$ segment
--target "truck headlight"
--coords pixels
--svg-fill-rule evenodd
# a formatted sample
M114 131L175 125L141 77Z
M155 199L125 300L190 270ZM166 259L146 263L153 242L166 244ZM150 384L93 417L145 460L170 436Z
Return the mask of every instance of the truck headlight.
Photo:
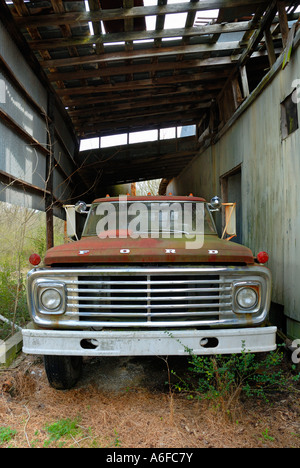
M62 297L61 292L60 292L56 289L47 289L42 292L42 293L40 297L42 306L51 311L58 309L61 306L62 302Z
M36 283L35 288L35 299L36 307L39 313L44 314L61 315L65 313L66 309L66 299L67 295L65 283L57 281L47 281L38 279Z
M242 287L237 290L235 299L238 306L243 309L252 309L257 305L258 301L258 296L257 292L254 288L250 287Z

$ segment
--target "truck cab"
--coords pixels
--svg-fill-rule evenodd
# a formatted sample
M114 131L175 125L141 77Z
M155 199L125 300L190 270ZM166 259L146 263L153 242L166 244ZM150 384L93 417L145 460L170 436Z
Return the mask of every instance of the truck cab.
M269 258L263 251L255 257L249 248L218 237L212 212L221 209L221 201L216 198L209 203L197 196L138 196L105 197L95 200L88 209L84 203L78 202L76 211L87 217L81 238L51 249L47 252L42 265L36 265L28 274L28 304L32 319L31 327L23 330L23 352L44 355L46 372L51 385L58 389L71 388L79 379L83 356L130 356L203 354L207 355L239 353L243 350L254 352L270 351L276 349L276 327L267 325L271 294L271 273L264 263Z

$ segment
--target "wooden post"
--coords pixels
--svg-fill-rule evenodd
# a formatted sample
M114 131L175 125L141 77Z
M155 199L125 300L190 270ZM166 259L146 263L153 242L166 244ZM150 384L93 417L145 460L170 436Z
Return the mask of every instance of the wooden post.
M264 31L264 35L266 43L266 47L268 52L268 56L270 67L272 67L276 61L276 57L275 53L273 40L272 35L269 28L268 28Z
M247 98L250 94L249 86L248 81L246 66L242 66L241 68L240 66L240 72L242 86L244 99L245 98Z
M47 249L53 248L54 244L54 234L53 211L53 204L54 200L53 193L53 183L54 161L54 141L55 137L54 122L54 97L49 92L48 99L48 108L47 121L48 129L47 127L48 134L47 141L49 152L47 157L46 170L46 189L47 193L45 197L46 226L46 237Z
M235 109L237 109L243 100L239 84L237 77L232 80L232 87L233 97Z
M279 18L279 22L282 36L283 48L285 48L287 43L289 31L287 16L285 8L285 1L279 0L277 3Z

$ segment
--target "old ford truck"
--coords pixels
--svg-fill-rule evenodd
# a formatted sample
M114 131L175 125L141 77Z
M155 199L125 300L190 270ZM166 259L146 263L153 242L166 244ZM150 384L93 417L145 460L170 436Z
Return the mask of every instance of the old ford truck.
M81 238L49 250L41 264L37 255L32 255L31 262L35 267L28 274L28 303L32 319L31 326L23 330L23 349L25 353L43 355L49 383L58 390L72 387L80 377L83 356L184 355L189 348L195 354L222 354L239 353L243 349L253 352L270 351L276 349L276 327L267 325L271 291L271 274L264 264L268 259L266 252L260 252L255 257L249 248L218 237L212 212L220 210L221 202L217 197L208 203L203 199L191 196L108 197L96 200L88 208L80 201L75 210L87 216Z

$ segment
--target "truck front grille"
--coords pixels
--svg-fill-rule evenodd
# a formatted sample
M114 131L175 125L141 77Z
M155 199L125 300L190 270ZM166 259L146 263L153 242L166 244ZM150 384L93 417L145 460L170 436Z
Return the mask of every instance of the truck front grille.
M232 285L230 280L215 274L201 274L183 270L175 272L170 269L163 274L159 271L131 272L113 274L109 271L99 274L80 275L75 279L65 279L68 294L66 318L79 320L85 326L92 322L94 326L98 325L103 327L116 326L124 327L137 326L169 327L174 326L210 325L224 319L232 317Z
M152 328L169 329L183 327L192 329L197 327L206 328L243 327L263 324L268 314L270 302L271 276L269 270L258 265L248 266L193 266L167 265L159 267L143 266L108 266L81 268L62 268L36 269L28 274L28 302L33 320L37 326L47 328L88 329L123 329ZM252 284L259 292L258 302L252 310L238 310L236 300L236 290ZM43 288L51 288L52 283L54 289L58 287L63 293L63 300L60 309L48 312L41 306L40 297Z

